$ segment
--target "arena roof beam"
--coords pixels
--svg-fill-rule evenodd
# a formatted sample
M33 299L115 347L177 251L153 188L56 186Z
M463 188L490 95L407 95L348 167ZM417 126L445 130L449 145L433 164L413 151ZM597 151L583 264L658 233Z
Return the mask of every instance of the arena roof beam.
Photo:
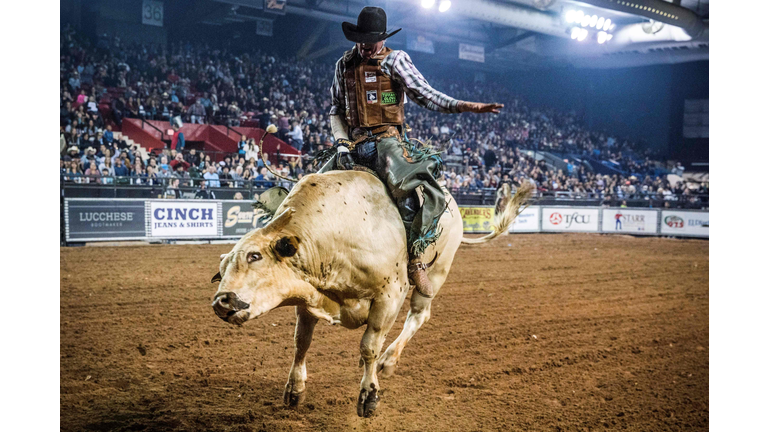
M495 44L487 49L488 54L489 53L495 50L516 44L518 42L528 38L535 35L535 33L530 31L521 31L515 36Z
M682 28L694 39L698 38L705 34L707 26L697 14L691 10L672 3L661 0L579 0L593 6L615 11L627 13L640 16Z
M499 3L488 0L465 0L452 2L450 12L465 17L535 32L563 38L570 38L570 34L567 33L559 15L546 13L526 7L508 3ZM414 0L389 0L392 1L410 3Z

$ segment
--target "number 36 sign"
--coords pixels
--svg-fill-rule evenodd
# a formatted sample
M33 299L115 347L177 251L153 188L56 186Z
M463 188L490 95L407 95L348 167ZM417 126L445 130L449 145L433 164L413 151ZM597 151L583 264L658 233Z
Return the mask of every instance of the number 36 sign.
M142 11L142 23L144 24L162 27L163 25L163 1L147 0L143 0Z

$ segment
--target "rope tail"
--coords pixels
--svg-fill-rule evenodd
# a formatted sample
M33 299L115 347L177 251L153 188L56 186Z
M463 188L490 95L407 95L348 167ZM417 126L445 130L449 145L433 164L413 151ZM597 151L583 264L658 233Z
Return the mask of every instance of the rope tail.
M263 154L262 146L264 138L269 132L265 131L260 140L258 145L259 153L264 164L264 165L272 174L281 179L295 183L299 180L292 179L281 175L273 170L269 164L264 153Z

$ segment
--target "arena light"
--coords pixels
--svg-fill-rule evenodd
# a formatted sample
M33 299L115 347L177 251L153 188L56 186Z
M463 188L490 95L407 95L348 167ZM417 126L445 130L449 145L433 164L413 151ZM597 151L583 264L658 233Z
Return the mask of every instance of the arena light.
M441 0L440 4L439 5L439 12L446 12L451 6L451 1L449 0ZM433 2L435 1L433 0L432 0Z
M577 27L573 27L571 30L571 39L577 39L581 31L581 29Z
M597 22L596 27L598 30L603 28L604 23L606 18L600 17Z
M598 21L598 16L596 15L592 15L590 21L589 26L591 27L595 27Z
M582 41L584 41L587 37L589 33L586 29L581 29L580 28L581 32L578 37L577 40L581 42Z
M429 9L434 5L435 1L436 0L422 0L421 2L421 6L424 8Z
M582 21L582 20L584 16L584 12L580 10L578 10L574 15L574 21L572 22L579 23Z
M602 28L607 31L611 29L611 19L606 19Z
M591 16L587 15L584 15L581 21L581 26L583 27L587 27L589 24L591 20Z
M607 33L603 32L605 31L599 31L597 35L597 40L598 44L602 44L606 42L607 40Z
M568 10L565 16L567 24L568 23L572 23L576 21L576 16L577 12L573 10Z

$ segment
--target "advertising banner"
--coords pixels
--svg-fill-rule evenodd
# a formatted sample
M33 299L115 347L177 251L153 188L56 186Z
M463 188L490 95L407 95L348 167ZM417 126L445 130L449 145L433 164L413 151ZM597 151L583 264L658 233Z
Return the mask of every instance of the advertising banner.
M413 51L419 51L427 53L433 54L435 53L434 44L432 40L428 39L422 35L413 35L409 32L406 36L406 46L408 50Z
M658 211L654 210L632 210L625 208L603 208L602 232L609 232L639 234L647 234L656 235L658 219Z
M486 233L491 232L491 226L493 221L494 209L493 207L461 207L459 208L463 223L464 233Z
M254 218L255 211L250 204L250 202L245 201L225 202L222 203L223 231L222 233L224 237L240 237L254 229L263 227L264 225L259 218Z
M145 224L145 209L144 200L77 199L65 199L65 232L67 241L87 241L137 239L146 237Z
M515 220L509 230L511 232L539 232L539 219L541 207L531 206L522 211Z
M677 235L692 236L709 237L709 212L679 211L673 211L663 210L661 216L661 235Z
M484 46L473 45L460 43L459 46L459 57L460 59L478 62L484 63L485 58L484 53Z
M598 232L599 209L593 208L554 208L542 207L542 231L569 232Z
M193 237L205 238L218 237L218 223L217 202L193 201L170 201L150 201L150 232L152 237L180 238Z

